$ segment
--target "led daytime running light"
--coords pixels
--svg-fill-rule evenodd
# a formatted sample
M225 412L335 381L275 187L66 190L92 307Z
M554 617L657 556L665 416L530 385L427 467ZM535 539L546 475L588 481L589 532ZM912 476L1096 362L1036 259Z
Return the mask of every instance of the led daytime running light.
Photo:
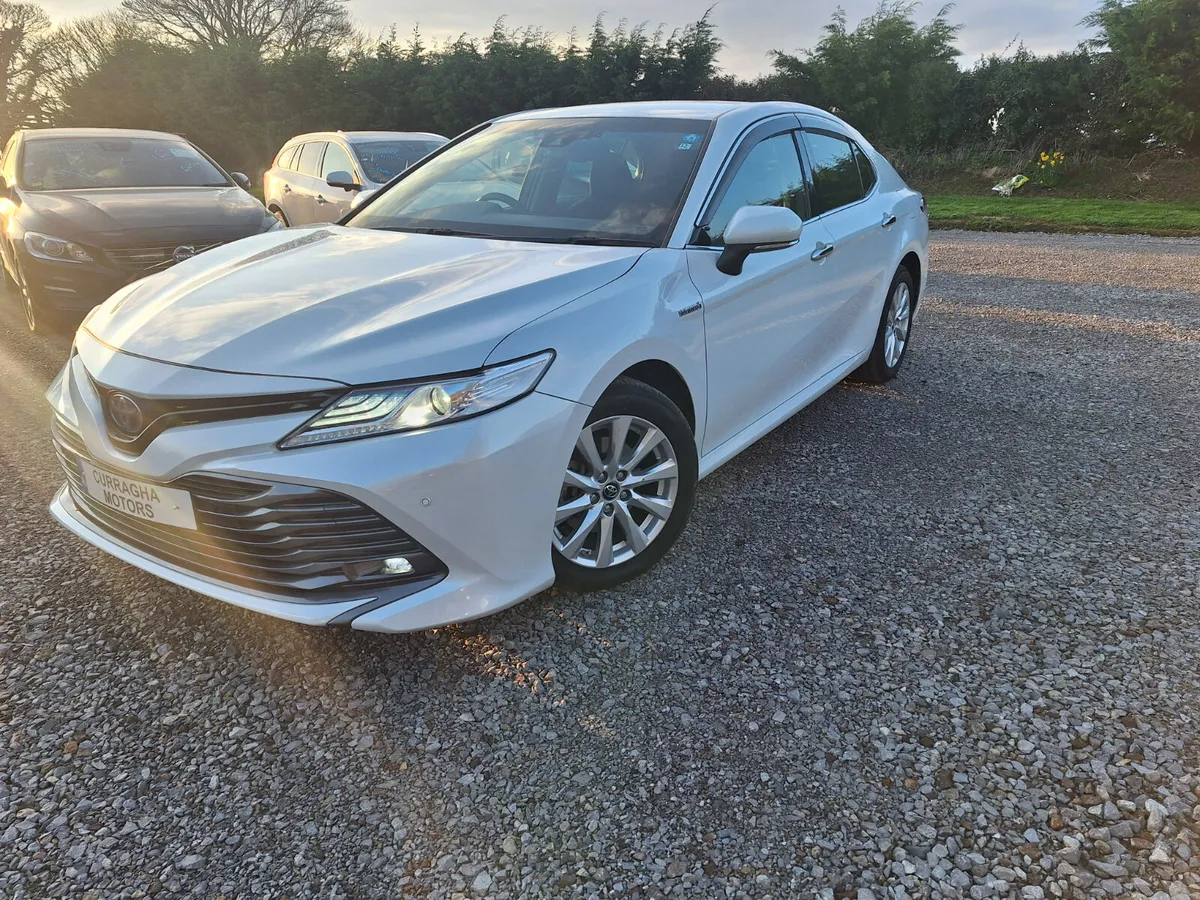
M552 350L540 354L489 368L472 375L432 380L428 382L378 386L353 390L342 397L280 443L281 450L392 433L417 430L475 416L507 404L532 392L554 358Z

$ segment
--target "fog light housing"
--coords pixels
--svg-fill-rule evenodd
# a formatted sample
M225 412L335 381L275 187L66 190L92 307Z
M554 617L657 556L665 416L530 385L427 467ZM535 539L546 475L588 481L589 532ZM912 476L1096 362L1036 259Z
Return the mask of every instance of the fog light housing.
M408 574L414 571L414 567L410 561L404 557L395 557L384 560L380 573L387 575L401 575Z
M346 575L351 581L370 580L382 577L392 577L409 575L415 572L416 566L412 561L405 557L398 556L382 559L378 559L344 564L342 568Z

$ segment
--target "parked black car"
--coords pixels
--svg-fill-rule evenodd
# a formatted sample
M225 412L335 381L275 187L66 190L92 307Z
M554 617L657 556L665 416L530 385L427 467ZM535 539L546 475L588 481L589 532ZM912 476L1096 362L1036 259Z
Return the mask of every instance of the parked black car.
M213 247L280 226L246 190L250 182L242 173L227 173L195 145L175 134L117 129L46 129L15 132L0 159L0 250L5 278L23 302L31 330L68 327L123 285Z

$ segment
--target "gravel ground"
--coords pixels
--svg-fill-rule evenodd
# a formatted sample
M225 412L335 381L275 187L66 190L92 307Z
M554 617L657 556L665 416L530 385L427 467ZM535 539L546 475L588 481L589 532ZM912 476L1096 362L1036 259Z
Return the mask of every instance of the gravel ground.
M41 397L64 349L22 333L14 304L2 304L0 372L8 434L0 444L0 793L0 897L823 897L1156 897L1200 896L1200 754L1196 739L1200 621L1200 423L1194 378L1200 345L1200 243L1126 238L967 235L938 232L933 279L905 373L887 388L839 387L703 483L691 527L661 568L621 590L584 598L550 591L494 619L418 635L391 637L289 626L197 597L109 559L58 530L44 510L57 481Z

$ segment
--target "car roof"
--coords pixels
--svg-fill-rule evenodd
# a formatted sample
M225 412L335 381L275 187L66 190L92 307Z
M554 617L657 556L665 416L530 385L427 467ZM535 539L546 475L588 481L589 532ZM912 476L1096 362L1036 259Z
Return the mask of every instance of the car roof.
M500 117L495 121L533 119L589 117L630 117L677 118L699 120L714 120L724 117L743 118L749 121L781 113L807 113L832 118L829 113L805 104L781 101L751 102L723 101L645 101L597 104L524 111Z
M24 140L39 140L56 138L75 139L100 138L111 138L116 137L132 139L160 140L178 142L187 142L187 138L177 134L145 130L110 128L47 128L43 129L31 129L23 131Z
M296 136L287 141L285 145L306 141L325 140L340 138L352 142L361 142L379 140L428 140L449 141L446 137L435 133L386 131L327 131L309 133Z

